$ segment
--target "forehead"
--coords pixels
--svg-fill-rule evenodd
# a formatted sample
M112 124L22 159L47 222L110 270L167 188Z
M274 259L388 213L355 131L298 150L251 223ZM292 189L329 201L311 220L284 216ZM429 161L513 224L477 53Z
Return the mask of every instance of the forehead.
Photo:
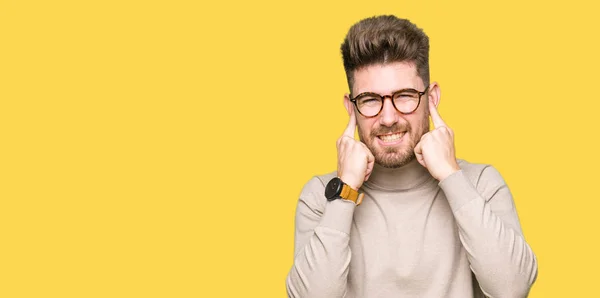
M371 65L354 71L354 79L353 94L357 95L364 92L373 92L385 95L404 88L413 88L419 90L424 89L423 83L420 77L418 77L415 63L405 62L396 62L392 63Z

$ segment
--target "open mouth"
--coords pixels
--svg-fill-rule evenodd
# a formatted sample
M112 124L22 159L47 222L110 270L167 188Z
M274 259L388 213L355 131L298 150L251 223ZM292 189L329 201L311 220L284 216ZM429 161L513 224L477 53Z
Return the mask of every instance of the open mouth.
M400 140L405 133L406 132L397 132L395 133L391 133L382 135L378 135L377 138L381 140L384 143L394 143Z

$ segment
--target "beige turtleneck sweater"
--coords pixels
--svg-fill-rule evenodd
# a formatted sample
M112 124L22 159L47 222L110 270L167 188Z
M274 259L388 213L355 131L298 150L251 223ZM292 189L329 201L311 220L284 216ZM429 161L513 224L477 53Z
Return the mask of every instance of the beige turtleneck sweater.
M415 160L401 168L389 169L376 165L370 178L360 189L366 195L360 207L351 202L340 200L328 202L324 196L325 185L336 173L313 177L301 191L296 213L295 244L294 263L286 279L287 292L289 297L378 297L454 297L459 298L482 297L526 297L537 276L537 259L524 238L511 193L498 171L491 166L469 163L459 159L460 170L439 183Z

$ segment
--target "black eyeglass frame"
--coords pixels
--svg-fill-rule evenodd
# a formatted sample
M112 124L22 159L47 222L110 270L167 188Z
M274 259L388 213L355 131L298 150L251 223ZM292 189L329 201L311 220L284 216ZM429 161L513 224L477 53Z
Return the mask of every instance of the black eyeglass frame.
M350 98L350 101L354 104L358 111L361 115L367 118L371 118L376 117L380 114L383 109L385 102L385 98L389 97L391 100L393 106L396 110L402 114L407 115L413 113L417 110L420 105L421 97L428 92L429 86L422 92L412 88L407 88L396 91L390 95L385 95L383 96L379 94L372 92L364 92L360 94L353 98ZM394 96L407 91L414 92L418 93L418 102L415 108L411 112L405 113L399 110L396 106L394 102ZM357 99L368 95L379 97L382 104L380 109L375 115L371 116L367 116L362 113L358 107L357 103Z

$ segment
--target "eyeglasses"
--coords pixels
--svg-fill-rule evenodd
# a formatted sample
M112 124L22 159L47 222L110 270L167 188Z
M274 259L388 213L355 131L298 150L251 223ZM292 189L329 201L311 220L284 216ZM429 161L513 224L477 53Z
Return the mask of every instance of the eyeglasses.
M390 95L382 96L376 93L370 92L365 92L360 94L349 100L354 103L360 114L366 117L376 117L383 109L385 97L389 97L392 99L392 103L396 110L403 114L411 114L418 108L422 95L427 94L428 86L423 92L410 88L397 91Z

